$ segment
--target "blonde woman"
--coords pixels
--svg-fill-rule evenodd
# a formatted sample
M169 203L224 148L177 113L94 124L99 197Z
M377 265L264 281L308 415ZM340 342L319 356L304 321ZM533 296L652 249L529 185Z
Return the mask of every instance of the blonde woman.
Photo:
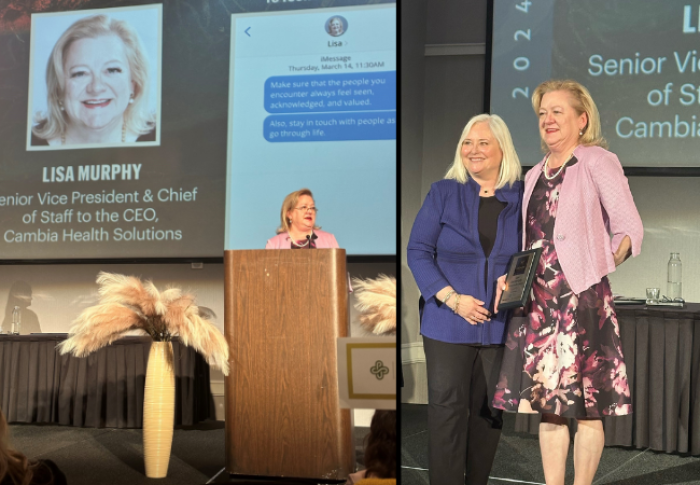
M155 115L146 111L148 78L148 65L138 34L127 22L110 18L104 15L95 15L78 20L65 31L54 46L47 65L46 78L48 96L46 113L37 113L34 122L31 144L36 146L47 145L54 146L92 144L107 144L130 143L155 140Z
M520 250L519 222L522 196L521 167L507 126L498 115L481 114L471 119L462 132L453 163L443 180L433 184L417 216L410 236L407 253L408 263L425 302L421 322L427 369L429 394L428 417L430 482L434 485L486 485L500 436L502 425L502 413L492 408L489 395L493 395L505 339L506 313L492 314L496 289L496 278L504 273L510 256Z
M629 257L640 254L643 235L643 225L618 158L606 149L597 108L588 90L578 82L550 80L539 85L533 94L532 105L538 117L544 159L526 174L522 214L524 248L543 248L526 311L528 318L509 327L507 348L494 405L502 410L542 414L539 436L545 477L548 485L564 485L570 437L567 421L575 419L578 425L574 443L575 485L592 484L604 446L603 416L627 415L633 411L612 293L607 276Z
M309 189L305 188L291 193L286 196L282 205L280 216L280 226L277 231L278 235L268 240L265 249L293 249L340 248L333 234L321 230L316 224L316 215L318 210L313 199L313 195Z

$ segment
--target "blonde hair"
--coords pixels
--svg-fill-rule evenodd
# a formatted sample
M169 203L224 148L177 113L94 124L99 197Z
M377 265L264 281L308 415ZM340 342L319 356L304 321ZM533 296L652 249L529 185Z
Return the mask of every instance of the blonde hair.
M334 20L338 20L338 21L343 29L344 32L345 26L344 20L342 17L338 16L334 16L329 19L327 23L328 27L327 30L330 35L332 32L332 28L331 26Z
M286 213L293 209L294 209L300 197L305 195L311 197L313 200L313 194L309 189L303 188L287 195L283 202L280 215L281 225L277 230L277 234L289 232L291 227L291 222L288 218ZM314 225L314 229L320 229L320 226Z
M113 34L118 36L124 44L132 82L134 87L133 102L129 104L124 114L124 122L127 129L140 135L153 131L156 115L146 113L146 107L148 84L148 63L138 34L127 22L110 18L104 15L95 15L80 19L74 23L63 33L54 46L48 61L46 72L47 96L47 113L36 113L34 120L35 124L32 129L36 136L45 139L52 139L64 135L68 127L69 121L67 114L61 110L61 101L65 94L64 61L69 48L76 41L86 38L93 38Z
M586 146L599 146L603 148L609 148L607 142L602 135L601 125L599 112L596 105L589 92L583 85L573 80L549 80L540 84L533 93L532 100L532 106L537 116L539 116L539 111L544 94L555 91L565 91L570 94L572 100L571 105L576 111L579 116L584 113L587 115L587 125L581 130L583 133L579 138L579 144ZM548 153L549 149L543 139L541 145L543 152Z
M0 411L0 482L4 482L7 476L10 478L10 482L20 485L27 485L32 482L33 474L33 469L36 464L29 461L27 457L21 453L14 450L9 446L8 427L7 422L1 409Z
M492 134L497 141L503 154L499 175L495 188L498 189L504 187L507 183L510 187L515 181L519 180L522 170L519 159L515 150L511 136L507 126L500 116L493 114L480 114L471 118L463 130L462 134L458 143L453 163L445 175L445 179L453 179L465 184L468 179L469 174L462 160L461 152L462 144L475 124L482 123L487 123Z

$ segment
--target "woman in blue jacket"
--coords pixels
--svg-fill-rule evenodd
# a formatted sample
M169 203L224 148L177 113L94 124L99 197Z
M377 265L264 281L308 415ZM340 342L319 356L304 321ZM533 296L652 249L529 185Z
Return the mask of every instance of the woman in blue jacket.
M427 367L429 396L428 416L430 481L434 485L487 484L502 425L501 411L492 409L491 398L496 385L505 338L506 311L492 316L497 277L505 273L510 256L519 251L521 238L520 217L522 192L521 167L507 126L498 115L481 114L472 118L464 129L457 148L454 162L443 180L433 184L415 220L407 250L408 263L425 302L421 323Z

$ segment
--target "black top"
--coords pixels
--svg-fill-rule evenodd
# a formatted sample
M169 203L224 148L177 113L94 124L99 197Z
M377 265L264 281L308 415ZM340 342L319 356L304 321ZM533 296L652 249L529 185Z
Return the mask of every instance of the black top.
M152 130L145 134L139 136L136 140L136 142L143 142L156 141L156 136L155 125ZM31 138L31 146L48 146L49 144L47 140L39 137L32 133Z
M52 460L38 460L37 464L33 469L33 476L30 485L67 485L67 481L64 474ZM15 485L9 476L5 476L0 485Z
M498 218L503 209L507 206L507 202L502 202L494 196L490 197L480 197L478 219L478 229L480 242L486 257L488 258L493 248L497 234ZM488 279L488 262L485 268L485 275L487 281ZM422 304L419 302L419 310L422 317ZM442 303L437 301L439 307Z
M498 218L503 209L507 206L507 202L502 202L494 196L490 197L480 197L478 220L478 229L480 242L487 259L493 248L497 234ZM467 344L471 346L486 347L502 347L502 344L487 345ZM484 268L485 276L485 281L488 281L488 260Z
M494 196L490 197L480 197L478 219L478 229L480 242L486 257L488 258L495 242L497 232L498 218L502 210L506 207L507 203L499 200Z

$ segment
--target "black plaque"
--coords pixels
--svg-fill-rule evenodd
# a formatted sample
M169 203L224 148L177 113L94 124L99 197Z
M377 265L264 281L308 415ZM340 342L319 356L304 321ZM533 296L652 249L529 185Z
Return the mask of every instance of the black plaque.
M524 306L527 301L535 274L536 268L542 252L542 247L530 250L524 251L517 253L512 256L508 265L508 271L506 277L506 288L502 294L498 307L499 311Z

